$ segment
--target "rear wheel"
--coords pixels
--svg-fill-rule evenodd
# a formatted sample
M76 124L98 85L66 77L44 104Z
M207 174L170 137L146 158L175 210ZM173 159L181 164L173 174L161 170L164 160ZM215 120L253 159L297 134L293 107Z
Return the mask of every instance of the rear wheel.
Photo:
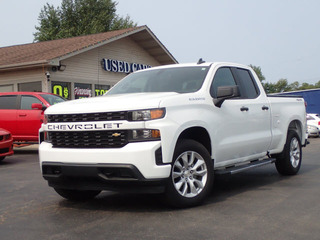
M85 191L79 190L74 190L66 189L54 188L55 191L61 196L69 200L76 201L83 201L87 200L92 199L100 193L102 191L86 190Z
M170 177L168 180L166 192L166 197L169 204L178 207L188 207L200 204L209 193L211 191L213 182L213 164L210 155L205 147L196 141L187 139L189 140L182 140L177 144L173 158L171 173Z
M297 174L300 168L302 159L302 155L301 142L298 135L295 131L289 129L286 142L282 153L278 155L276 155L276 162L275 164L278 172L283 175L293 175Z

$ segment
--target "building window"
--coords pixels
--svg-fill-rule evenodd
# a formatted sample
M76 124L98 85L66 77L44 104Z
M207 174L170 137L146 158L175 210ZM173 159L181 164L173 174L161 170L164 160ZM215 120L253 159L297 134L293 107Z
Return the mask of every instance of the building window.
M74 86L74 95L75 99L78 99L92 97L92 89L91 84L75 83Z
M53 81L51 85L52 87L52 93L53 93L62 97L70 100L71 98L71 84L67 82L55 82Z
M95 84L95 96L100 96L104 94L110 89L110 85L107 85Z
M1 85L0 88L0 92L13 92L13 85L12 84L10 85Z
M20 83L18 85L18 91L29 92L41 92L42 90L42 86L41 81L37 81L37 82Z

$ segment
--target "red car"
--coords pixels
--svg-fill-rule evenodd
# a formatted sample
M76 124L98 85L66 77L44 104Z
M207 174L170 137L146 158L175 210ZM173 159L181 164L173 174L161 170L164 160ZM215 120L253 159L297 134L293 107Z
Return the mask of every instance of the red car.
M12 148L13 143L13 139L11 133L4 129L1 129L0 127L0 161L2 161L5 157L13 154L13 146Z
M38 142L38 131L44 119L44 110L51 105L61 102L65 101L65 99L58 96L50 93L38 92L7 92L5 93L0 93L0 128L3 128L11 132L14 141Z

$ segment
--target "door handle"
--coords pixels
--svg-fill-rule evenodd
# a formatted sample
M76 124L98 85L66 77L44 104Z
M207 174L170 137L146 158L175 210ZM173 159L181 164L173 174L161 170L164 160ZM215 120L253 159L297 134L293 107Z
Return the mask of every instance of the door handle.
M19 114L20 117L24 117L28 115L26 114Z
M245 111L245 112L249 111L249 108L247 107L241 107L240 109L241 111Z
M268 109L269 111L269 107L267 106L263 106L262 109L263 110L267 111Z

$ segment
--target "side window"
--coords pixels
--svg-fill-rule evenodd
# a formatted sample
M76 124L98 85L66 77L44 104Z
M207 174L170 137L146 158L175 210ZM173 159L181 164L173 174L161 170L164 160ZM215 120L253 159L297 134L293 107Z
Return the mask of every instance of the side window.
M258 89L254 82L250 73L248 70L244 69L237 68L236 71L244 91L245 98L252 99L256 98L259 94L257 89Z
M17 96L13 95L9 95L11 96L0 96L0 109L16 109Z
M213 98L216 98L217 94L217 91L218 87L223 86L233 86L237 85L235 81L231 71L230 68L224 67L223 68L219 68L215 74L210 90L210 93Z
M28 110L32 110L31 104L32 105L34 103L38 103L42 104L42 103L38 98L31 96L22 96L21 99L21 109Z

